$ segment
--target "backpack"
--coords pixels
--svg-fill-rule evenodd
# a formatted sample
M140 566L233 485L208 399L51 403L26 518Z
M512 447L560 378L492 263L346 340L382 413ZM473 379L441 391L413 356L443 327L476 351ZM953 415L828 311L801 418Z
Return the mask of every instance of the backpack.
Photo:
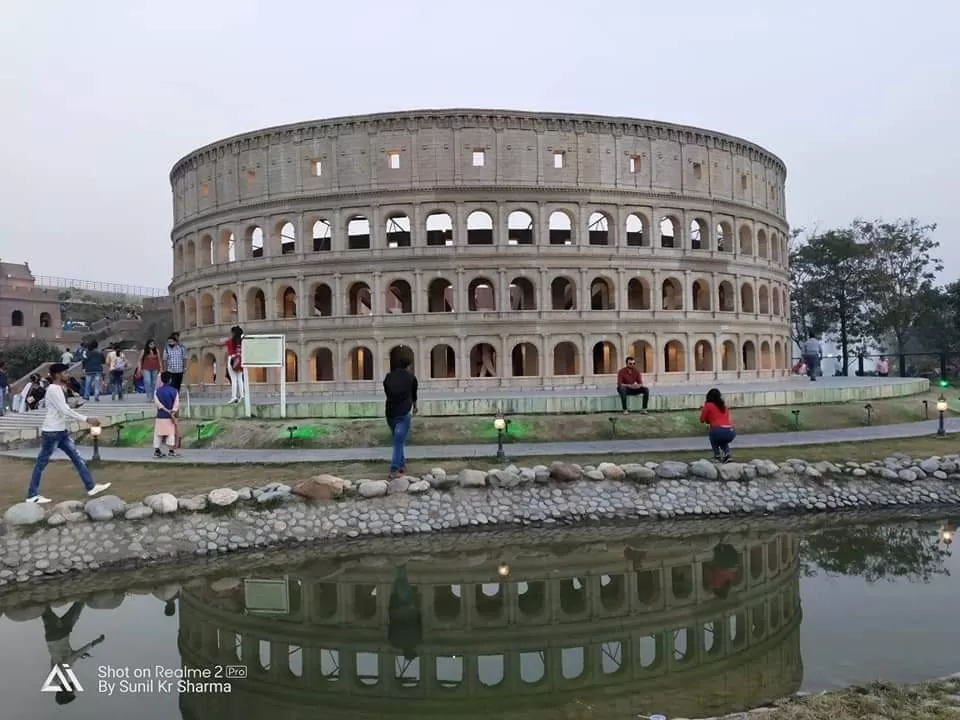
M127 364L126 360L123 355L119 354L113 359L111 367L111 371L119 371L127 369Z

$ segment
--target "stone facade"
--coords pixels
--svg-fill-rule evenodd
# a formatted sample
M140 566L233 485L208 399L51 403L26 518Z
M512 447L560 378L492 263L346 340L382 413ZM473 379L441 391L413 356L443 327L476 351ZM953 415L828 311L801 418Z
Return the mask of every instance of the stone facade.
M0 344L7 343L17 344L35 339L42 339L58 344L63 336L59 295L58 290L38 287L28 264L0 262Z
M221 141L181 159L171 173L174 203L172 292L176 319L191 354L189 382L212 383L230 326L240 323L248 334L284 333L288 343L286 379L313 389L374 390L392 347L403 343L415 349L415 371L430 387L480 390L493 387L572 387L608 385L626 355L634 355L643 371L660 383L784 377L790 364L785 167L779 159L750 142L708 131L642 120L514 112L450 110L333 119L264 130ZM260 370L253 381L276 380Z

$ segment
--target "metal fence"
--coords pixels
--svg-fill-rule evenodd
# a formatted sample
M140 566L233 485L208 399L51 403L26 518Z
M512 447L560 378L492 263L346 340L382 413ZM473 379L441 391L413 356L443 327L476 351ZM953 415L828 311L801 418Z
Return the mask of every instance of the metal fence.
M960 384L960 351L938 353L912 353L860 354L856 352L850 353L845 371L842 365L842 358L836 353L824 356L821 362L821 369L825 375L877 376L882 359L887 361L888 377L928 378L932 383Z
M160 297L168 295L168 290L159 288L115 284L50 276L35 276L35 282L37 286L60 289L71 289L132 298L149 298Z

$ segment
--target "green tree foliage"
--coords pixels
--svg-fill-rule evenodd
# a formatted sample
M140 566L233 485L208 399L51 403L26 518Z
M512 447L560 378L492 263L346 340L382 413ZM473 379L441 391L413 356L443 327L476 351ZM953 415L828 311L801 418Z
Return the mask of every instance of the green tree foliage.
M863 577L868 582L901 579L928 582L936 575L948 575L949 571L945 568L945 560L951 553L940 544L938 532L930 527L908 527L900 525L876 525L872 526L854 526L822 531L804 538L800 545L802 562L806 575L821 573Z
M43 340L33 340L28 343L19 345L11 345L0 350L0 359L7 364L8 376L11 383L26 375L40 365L45 363L58 361L62 355L62 351L58 347Z
M919 311L915 322L910 329L908 340L908 350L917 352L949 353L960 349L960 281L955 281L945 286L938 286L926 288L918 294Z

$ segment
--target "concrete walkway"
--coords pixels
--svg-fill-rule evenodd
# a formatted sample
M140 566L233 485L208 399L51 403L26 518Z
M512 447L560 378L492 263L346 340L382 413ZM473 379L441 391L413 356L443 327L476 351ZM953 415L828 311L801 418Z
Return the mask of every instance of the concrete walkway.
M153 459L149 448L113 447L106 443L100 450L103 461L120 462L145 462L223 465L313 463L364 461L386 461L389 457L390 447L327 449L187 449L180 458ZM910 423L838 429L741 435L736 439L733 449L781 447L934 436L937 429L937 420ZM527 443L505 443L505 453L512 458L539 456L604 455L681 451L710 451L705 436L656 439L623 439L599 441ZM453 459L482 458L491 464L495 459L496 443L458 445L412 445L407 448L407 458L412 459ZM4 456L20 458L34 458L38 450L29 448L4 452ZM948 418L945 423L947 434L960 433L960 418ZM944 453L958 450L952 443L944 444ZM90 459L92 448L80 448L83 456ZM54 456L53 460L67 460L59 451Z

